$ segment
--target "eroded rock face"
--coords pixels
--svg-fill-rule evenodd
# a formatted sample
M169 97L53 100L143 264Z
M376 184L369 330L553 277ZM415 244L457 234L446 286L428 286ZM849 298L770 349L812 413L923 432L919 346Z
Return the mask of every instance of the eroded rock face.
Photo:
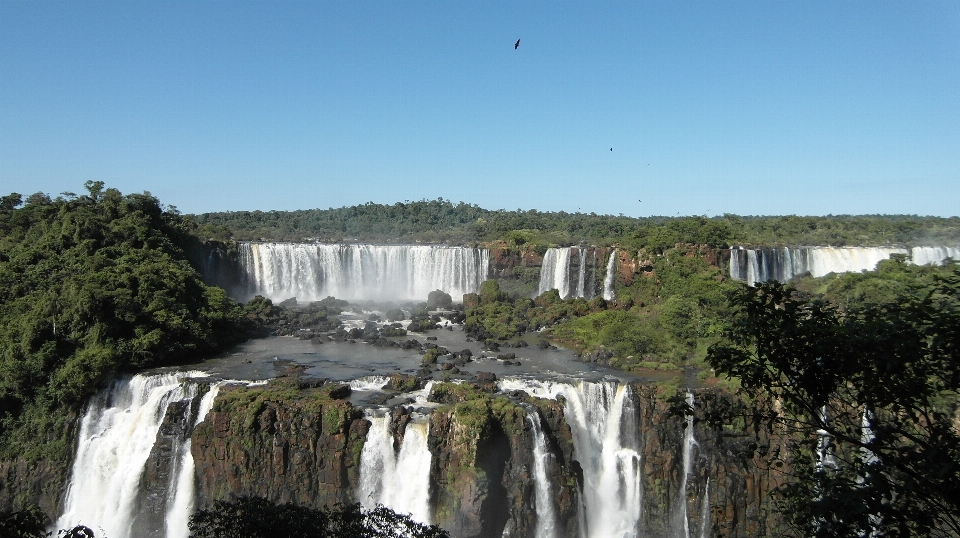
M260 387L223 387L206 419L194 429L192 447L199 483L198 500L201 507L215 500L252 496L264 497L277 502L288 502L318 508L338 502L352 502L357 483L361 450L369 425L361 412L346 401L330 397L337 385L303 389L287 380L279 379Z
M534 470L534 433L527 417L533 412L539 417L548 452L545 468L556 510L556 536L578 536L583 471L575 453L572 432L564 413L564 401L533 398L523 392L497 393L493 384L437 384L430 398L441 405L429 417L431 522L441 525L456 537L535 537L537 521ZM278 380L265 387L224 387L208 417L193 432L193 451L199 479L199 504L206 507L212 500L251 495L316 507L355 500L360 469L360 455L369 425L362 412L343 400L333 399L325 387L301 389ZM703 420L694 425L694 445L684 490L684 419L671 416L664 393L655 386L635 385L632 392L642 469L642 507L637 529L640 536L673 537L683 526L684 516L692 535L744 537L776 534L779 521L768 492L777 485L777 475L760 467L753 457L761 440L741 432L712 431ZM390 411L395 450L399 450L410 411L399 406ZM707 388L695 392L699 418L727 396Z

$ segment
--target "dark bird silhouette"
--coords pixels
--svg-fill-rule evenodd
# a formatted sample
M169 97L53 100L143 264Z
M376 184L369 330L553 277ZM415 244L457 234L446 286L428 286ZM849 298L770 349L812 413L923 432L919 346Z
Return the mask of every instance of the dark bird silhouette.
M610 148L610 151L613 151L613 148Z
M515 44L514 46L515 50L517 50L519 46L520 42L520 39L518 39Z

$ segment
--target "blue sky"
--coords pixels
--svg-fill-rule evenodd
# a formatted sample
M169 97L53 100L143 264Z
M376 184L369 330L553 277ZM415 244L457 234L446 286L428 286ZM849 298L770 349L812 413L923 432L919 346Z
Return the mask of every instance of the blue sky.
M766 2L531 2L401 1L313 2L45 2L0 0L0 192L80 192L86 180L102 180L126 193L148 191L184 212L323 208L364 203L444 198L488 208L558 210L632 215L900 213L951 216L960 212L960 2Z

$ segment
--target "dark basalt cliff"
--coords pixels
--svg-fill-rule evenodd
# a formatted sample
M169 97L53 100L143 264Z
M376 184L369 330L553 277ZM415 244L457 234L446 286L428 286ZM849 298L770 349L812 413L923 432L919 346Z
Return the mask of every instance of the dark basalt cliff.
M579 492L583 479L561 402L532 398L521 392L506 395L493 392L493 385L437 384L430 398L441 405L430 415L431 497L433 521L459 537L534 536L536 521L533 469L533 434L526 415L538 412L551 455L547 469L557 508L558 536L576 536L578 527ZM294 379L279 379L260 387L224 387L211 412L193 431L192 448L199 479L199 504L204 507L214 500L249 495L317 507L355 500L362 448L369 425L361 411L342 399L343 386L298 389ZM778 475L759 466L753 456L760 441L745 433L709 431L703 421L695 426L696 441L686 491L680 491L683 472L683 420L670 416L668 403L657 387L637 385L633 391L643 470L641 536L671 536L681 527L684 502L691 532L707 528L707 535L756 536L775 534L779 520L769 497ZM705 389L696 392L698 416L727 396ZM391 413L394 429L401 435L410 410L398 406Z

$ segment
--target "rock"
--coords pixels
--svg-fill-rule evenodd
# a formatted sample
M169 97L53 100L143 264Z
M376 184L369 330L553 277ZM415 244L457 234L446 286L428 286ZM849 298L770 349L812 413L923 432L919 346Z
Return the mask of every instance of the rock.
M331 385L328 394L331 399L338 400L343 400L349 398L352 392L350 385L346 384L341 384L337 385Z
M516 357L515 353L510 352L512 353L509 353L501 354L497 356L497 360L506 361L510 361L516 358Z
M479 381L484 382L494 382L497 380L497 376L493 373L489 372L479 371L476 376Z

